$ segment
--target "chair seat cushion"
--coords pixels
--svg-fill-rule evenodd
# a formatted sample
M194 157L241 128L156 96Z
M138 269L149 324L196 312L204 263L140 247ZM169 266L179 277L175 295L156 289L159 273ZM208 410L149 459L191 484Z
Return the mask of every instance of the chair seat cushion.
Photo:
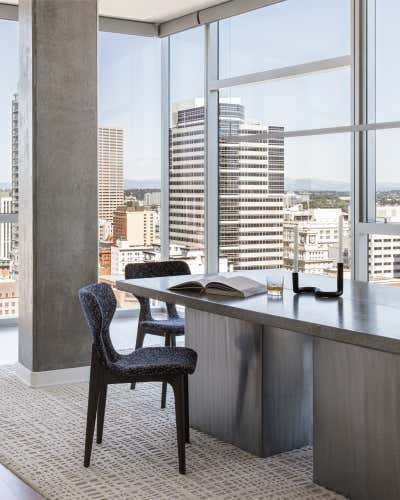
M137 349L128 355L122 356L115 362L110 365L110 371L116 374L124 376L151 376L158 377L188 374L192 374L196 368L197 358L196 352L191 349L183 347L148 347Z
M184 330L185 322L184 318L169 318L171 319L159 320L145 320L140 323L140 327L147 333L152 333L158 335L164 335L166 333L177 336L184 335Z

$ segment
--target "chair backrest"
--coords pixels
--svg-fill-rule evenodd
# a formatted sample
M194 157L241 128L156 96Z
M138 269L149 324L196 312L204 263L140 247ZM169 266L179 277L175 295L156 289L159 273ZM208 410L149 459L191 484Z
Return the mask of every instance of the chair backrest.
M110 337L109 328L112 319L116 309L116 299L113 291L110 285L102 283L98 283L87 286L79 290L79 299L93 339L93 344L102 363L106 366L109 362L113 362L119 357L114 348Z
M183 261L171 261L139 263L128 264L125 268L125 279L135 279L157 277L162 277L183 275L187 275L191 274L190 269L187 263ZM135 296L140 304L140 314L139 321L152 319L150 307L150 302L148 298ZM172 318L178 316L175 306L176 305L167 303L168 316Z

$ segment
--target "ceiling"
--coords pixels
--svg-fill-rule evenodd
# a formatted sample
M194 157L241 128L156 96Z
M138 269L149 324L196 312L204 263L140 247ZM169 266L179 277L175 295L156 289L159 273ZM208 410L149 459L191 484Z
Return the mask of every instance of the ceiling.
M161 23L205 8L227 2L227 0L99 0L99 14L105 16L156 23ZM0 0L1 3L18 4L18 0Z

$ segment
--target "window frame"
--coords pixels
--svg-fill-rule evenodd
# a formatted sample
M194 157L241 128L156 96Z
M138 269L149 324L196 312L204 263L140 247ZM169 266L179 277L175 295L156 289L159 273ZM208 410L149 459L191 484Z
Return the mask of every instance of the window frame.
M218 211L218 91L224 88L294 77L305 74L346 67L350 67L351 75L351 125L313 129L284 131L284 137L299 137L346 133L352 134L351 166L351 247L351 279L368 281L368 234L381 234L400 235L400 224L371 222L371 214L375 213L375 167L372 140L367 141L367 134L372 131L400 128L400 121L377 122L371 120L371 114L367 114L373 105L371 99L371 84L368 71L373 63L374 54L368 51L368 21L367 10L375 0L349 0L351 12L351 53L343 56L319 61L221 79L218 78L218 36L217 23L206 24L205 77L205 101L207 107L205 129L206 136L205 167L205 232L206 272L213 273L218 271L218 220L215 216ZM168 65L169 51L163 53L164 63ZM167 175L168 163L167 158L164 165ZM166 246L164 256L169 250Z
M204 53L206 118L205 129L205 234L206 272L216 272L218 268L218 220L215 216L218 211L218 92L221 88L291 77L320 70L351 66L351 124L346 126L303 130L285 131L283 137L297 137L344 133L352 133L351 172L351 198L352 258L351 275L352 279L368 281L368 239L370 234L400 235L400 224L374 222L376 189L374 147L371 131L400 128L400 116L398 121L382 122L374 121L371 114L374 93L373 84L369 76L374 64L375 55L369 40L374 36L368 14L377 0L349 0L351 12L351 54L340 57L222 79L218 79L218 22L204 23L205 49ZM99 30L133 35L162 36L161 64L162 94L161 104L162 126L162 156L161 177L162 181L160 230L161 236L161 257L166 260L169 256L168 171L168 143L170 83L170 41L162 27L157 30L155 25L127 20L118 20L100 17ZM18 21L18 7L1 4L0 19ZM17 214L0 214L0 222L17 222ZM270 8L266 5L260 8Z

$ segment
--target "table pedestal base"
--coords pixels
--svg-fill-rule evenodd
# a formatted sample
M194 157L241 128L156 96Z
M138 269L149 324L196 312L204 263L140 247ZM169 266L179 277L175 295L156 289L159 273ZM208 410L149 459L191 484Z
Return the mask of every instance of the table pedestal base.
M400 496L400 356L335 342L315 338L314 351L314 482L356 500L398 500Z
M261 457L268 456L311 444L312 439L312 338L304 335L187 308L186 313L185 344L199 352L197 371L190 378L190 412L191 426Z

